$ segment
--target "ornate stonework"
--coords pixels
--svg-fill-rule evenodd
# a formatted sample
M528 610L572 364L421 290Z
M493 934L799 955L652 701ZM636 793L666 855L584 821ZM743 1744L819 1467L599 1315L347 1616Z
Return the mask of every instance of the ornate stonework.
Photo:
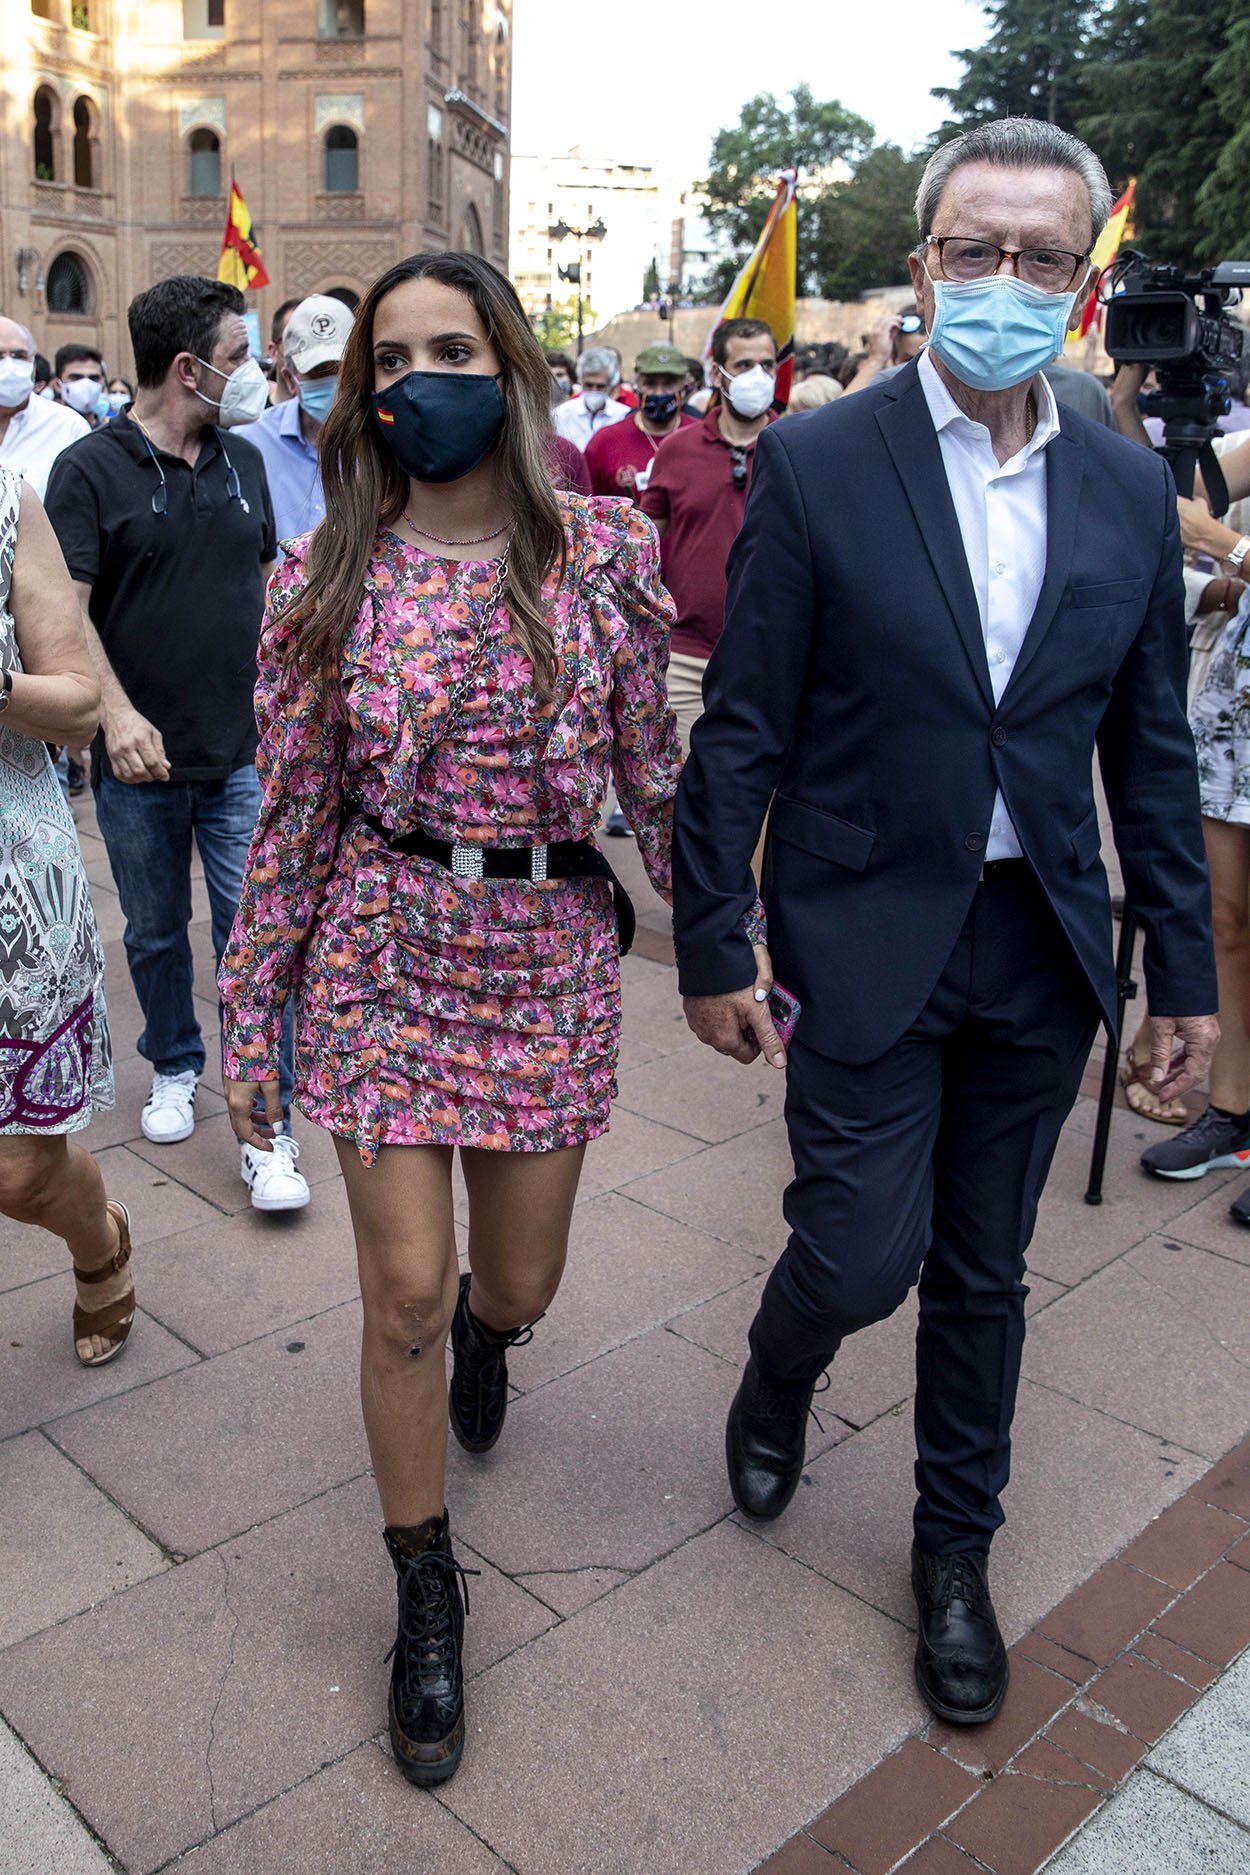
M396 256L394 241L381 239L360 241L296 242L285 248L283 282L287 293L310 293L321 282L336 275L344 275L363 282L370 281L392 264Z
M365 101L363 92L350 93L318 94L315 99L315 131L318 136L327 128L333 125L343 125L354 129L363 137L365 129Z
M226 102L224 96L205 96L191 99L180 99L178 104L179 124L179 137L183 139L192 128L205 128L215 132L224 139L226 132Z

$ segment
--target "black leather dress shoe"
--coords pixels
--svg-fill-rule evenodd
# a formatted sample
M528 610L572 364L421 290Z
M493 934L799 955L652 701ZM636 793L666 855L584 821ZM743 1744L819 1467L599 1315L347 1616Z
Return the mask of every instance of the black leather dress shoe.
M764 1378L752 1357L748 1360L739 1387L730 1408L726 1428L726 1452L729 1481L735 1505L746 1514L762 1519L774 1519L788 1506L801 1478L805 1454L806 1425L815 1383L798 1393L777 1389Z
M921 1695L935 1715L953 1724L980 1724L994 1718L1002 1705L1009 1679L1008 1659L989 1594L987 1553L935 1555L913 1546L911 1573L918 1614L918 1639L914 1672Z

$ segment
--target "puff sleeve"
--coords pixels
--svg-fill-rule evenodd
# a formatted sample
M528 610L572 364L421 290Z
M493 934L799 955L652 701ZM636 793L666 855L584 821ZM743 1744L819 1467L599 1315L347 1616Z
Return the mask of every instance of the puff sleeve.
M659 540L652 522L631 504L623 537L606 569L625 631L614 651L610 711L612 730L612 772L620 805L635 834L647 872L657 892L668 898L671 888L671 822L682 759L676 721L667 696L667 670L674 605L661 582Z

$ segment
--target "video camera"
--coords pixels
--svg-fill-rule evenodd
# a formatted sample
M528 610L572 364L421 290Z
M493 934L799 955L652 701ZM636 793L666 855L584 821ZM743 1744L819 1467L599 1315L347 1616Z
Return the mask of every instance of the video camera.
M1239 383L1246 329L1224 309L1240 300L1242 288L1250 287L1250 261L1224 261L1193 274L1169 263L1154 263L1130 248L1121 252L1099 292L1106 300L1105 348L1115 363L1142 363L1154 368L1159 388L1145 397L1146 412L1164 419L1164 453L1171 463L1180 493L1192 495L1195 468L1201 459L1204 483L1213 514L1227 510L1227 492L1210 442L1219 431L1218 419L1230 409L1230 380Z

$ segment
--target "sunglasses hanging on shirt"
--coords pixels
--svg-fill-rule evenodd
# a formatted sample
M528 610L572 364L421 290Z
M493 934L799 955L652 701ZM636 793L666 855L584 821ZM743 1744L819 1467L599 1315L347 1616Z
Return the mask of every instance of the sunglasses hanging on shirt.
M159 458L146 432L136 419L134 424L139 430L159 477L159 486L152 492L151 505L153 514L161 518L168 518L168 483ZM245 514L250 514L250 505L243 494L238 472L229 455L220 431L215 428L215 433L227 467L226 490L228 498L239 502Z

